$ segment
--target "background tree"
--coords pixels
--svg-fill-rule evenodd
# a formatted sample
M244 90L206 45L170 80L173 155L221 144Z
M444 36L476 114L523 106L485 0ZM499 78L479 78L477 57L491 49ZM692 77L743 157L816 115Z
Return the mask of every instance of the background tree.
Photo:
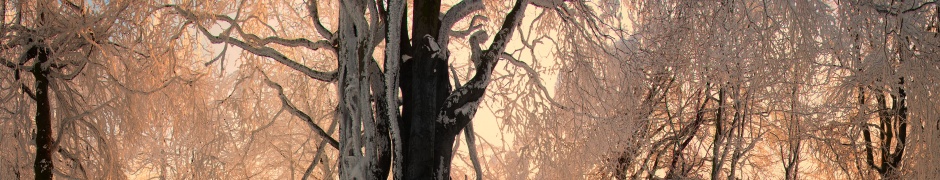
M123 1L2 1L0 11L3 18L0 33L2 65L0 76L3 112L0 127L0 140L4 144L0 154L0 177L12 179L33 178L37 179L68 178L93 179L111 179L124 177L124 172L120 163L124 158L122 138L129 128L142 126L138 122L126 121L120 108L141 82L174 76L168 67L173 64L145 60L157 56L168 49L159 46L140 42L159 42L158 31L139 26L147 23L149 6ZM144 79L138 77L152 77Z
M915 165L917 172L933 172L932 166L924 166L924 160L930 160L933 156L925 155L912 155L930 151L938 147L929 140L935 137L936 130L926 129L937 122L930 119L936 115L934 111L920 111L913 113L914 109L926 108L930 109L936 106L936 101L922 98L931 96L936 81L933 70L926 70L936 68L936 57L929 57L924 55L936 53L936 42L937 6L935 1L887 2L867 2L839 1L840 5L848 7L838 11L842 38L835 40L842 46L836 46L838 57L834 68L847 74L846 79L841 87L846 90L842 97L856 104L847 110L855 115L850 119L861 133L861 139L853 142L857 156L864 166L857 168L865 172L861 174L875 174L885 179L898 179L904 177L929 177L937 175L930 173L909 173L905 166Z
M808 1L769 2L729 1L707 2L663 2L637 1L625 3L634 14L626 15L634 20L629 29L621 25L623 34L605 33L621 39L590 48L600 53L562 53L570 56L559 72L556 99L568 99L537 117L545 117L539 123L563 127L540 139L555 139L548 143L535 140L519 142L522 147L533 146L545 148L522 160L534 162L541 168L559 165L597 167L595 175L628 178L646 177L731 179L783 175L792 179L808 176L823 178L869 178L874 174L886 178L900 177L903 172L878 168L903 166L903 153L908 152L912 136L903 112L910 107L910 91L897 83L876 85L882 100L870 94L860 102L858 94L847 95L855 81L880 82L884 79L918 79L933 82L933 76L918 67L935 67L933 61L917 61L917 65L902 63L900 59L918 59L902 53L930 53L926 45L912 45L928 37L896 35L905 32L931 34L935 1L880 4L876 2ZM539 160L554 159L561 144L586 149L575 151L573 160L557 162ZM845 45L854 38L849 31L876 31L861 37L876 38L854 50ZM847 59L858 58L866 68L878 69L877 73L848 68ZM605 156L606 160L579 161L585 156ZM840 120L856 112L867 112L848 122ZM809 167L798 165L807 161L826 165ZM929 84L917 88L930 93ZM921 101L921 105L933 107L933 102ZM929 148L929 143L919 143L918 148ZM862 132L872 134L866 141ZM886 58L895 63L879 63ZM895 42L906 37L914 40ZM866 158L869 149L874 158ZM862 131L859 124L871 129ZM922 127L920 133L931 134ZM931 116L927 111L918 115ZM864 15L849 15L857 11ZM872 26L860 22L877 23ZM573 136L568 133L584 133Z

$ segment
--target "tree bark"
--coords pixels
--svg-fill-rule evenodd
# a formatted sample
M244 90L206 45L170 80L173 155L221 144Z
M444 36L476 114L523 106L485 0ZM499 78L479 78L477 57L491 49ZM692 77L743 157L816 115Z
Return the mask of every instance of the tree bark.
M399 119L398 99L399 77L402 50L403 38L407 39L403 34L404 23L403 22L405 10L405 1L401 0L389 0L388 5L387 25L386 44L385 77L385 101L387 110L385 115L389 124L388 128L394 156L394 162L392 162L393 179L398 180L403 177L402 171L403 165L403 152L402 131Z
M436 151L435 121L437 117L437 111L450 90L446 64L446 59L442 59L433 57L434 49L440 50L434 42L438 36L439 20L441 2L437 0L428 1L414 1L413 26L411 43L413 48L411 53L413 57L402 64L401 71L402 113L402 134L404 146L404 179L431 179L431 174L436 174L434 165L440 160L438 157L449 154Z
M723 143L724 135L724 129L722 125L725 98L724 91L724 85L719 85L718 95L719 97L715 120L715 131L713 145L712 167L711 176L713 180L718 179L720 176L723 160L720 155L720 148Z
M53 149L51 113L51 108L48 91L49 85L48 73L42 65L48 60L48 49L43 48L33 47L27 52L29 57L37 57L37 61L33 67L32 72L36 80L36 85L35 92L37 104L36 117L35 121L36 125L36 156L34 164L35 179L40 180L49 180L53 179L53 174L54 166L52 157Z

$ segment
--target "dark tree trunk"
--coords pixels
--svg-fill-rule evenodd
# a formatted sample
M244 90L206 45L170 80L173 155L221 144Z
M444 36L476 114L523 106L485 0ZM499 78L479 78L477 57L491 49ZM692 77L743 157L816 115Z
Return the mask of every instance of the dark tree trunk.
M447 40L438 40L438 38L449 38L441 32L449 32L450 25L442 25L440 8L442 3L438 0L414 2L411 46L402 45L410 50L412 58L404 57L401 69L402 113L401 125L403 146L404 179L450 179L450 168L455 138L474 116L485 91L490 82L490 76L514 29L523 17L527 1L517 1L500 28L489 48L481 53L476 61L476 74L461 87L452 92L447 66L449 56L445 53ZM453 14L449 10L444 19L451 15L458 17L466 16ZM477 3L482 10L482 1L465 2L461 3ZM458 4L453 7L468 8ZM474 11L459 9L457 11Z
M53 178L53 171L54 167L52 159L53 140L52 139L51 111L48 90L49 81L47 77L47 71L43 69L41 64L45 63L48 59L48 50L44 48L38 48L34 47L27 52L29 56L38 56L32 72L36 80L36 87L35 92L37 104L36 119L35 118L36 128L36 158L34 164L35 179L50 180Z
M725 98L723 85L719 85L718 95L719 97L715 120L715 132L713 144L712 143L713 149L712 151L713 155L711 178L714 180L719 178L723 162L723 158L721 158L721 145L724 144L724 129L722 125Z
M436 134L435 123L440 108L450 91L447 70L447 61L444 57L434 56L435 51L444 48L431 43L438 37L440 22L439 18L441 2L433 0L431 1L415 1L414 8L412 37L411 41L413 58L404 62L401 71L402 107L402 125L404 149L404 179L431 179L433 174L437 173L437 166L443 153L450 153L445 151L439 151L436 144L440 142L440 138ZM444 146L451 147L450 143Z
M883 92L874 92L879 110L878 116L880 129L874 131L866 126L863 130L863 135L866 154L866 161L870 167L877 171L880 176L884 179L901 179L901 174L900 169L907 142L907 114L906 93L902 87L898 87L899 96L891 95L892 100L888 102ZM872 151L880 151L880 165L876 164L876 157ZM881 138L877 143L873 142L871 135L877 135ZM862 92L859 98L860 103L867 103ZM887 106L889 102L893 105L889 109ZM903 85L903 78L900 84Z

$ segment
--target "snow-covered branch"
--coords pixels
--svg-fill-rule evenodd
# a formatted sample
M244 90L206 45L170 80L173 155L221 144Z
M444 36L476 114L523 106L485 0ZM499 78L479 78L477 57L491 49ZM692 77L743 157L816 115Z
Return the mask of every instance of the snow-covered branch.
M278 84L274 82L269 79L265 79L265 83L270 87L276 90L284 108L286 108L292 114L303 120L312 129L333 147L335 148L339 148L339 142L330 136L330 134L325 131L319 126L315 123L313 118L296 108L289 100L284 93L282 87Z
M510 54L504 52L500 57L507 60L512 64L517 67L523 68L530 77L531 78L536 81L536 84L541 92L545 97L552 105L560 108L565 110L565 106L558 102L550 95L548 90L545 86L541 79L538 72L526 63L522 61L516 59Z
M324 148L326 144L329 141L321 141L318 146L316 154L310 164L305 171L303 177L302 175L302 180L307 180L310 176L316 166L321 160L322 159L325 152ZM332 121L332 122L327 133L332 134L336 129L337 124L338 126L338 121Z
M521 0L516 2L512 10L507 14L506 19L496 35L489 49L485 50L480 58L476 73L467 83L453 92L447 97L441 110L437 123L440 130L450 135L455 135L461 131L472 119L478 108L486 89L492 80L491 75L499 58L512 36L513 32L524 17L524 12L528 4L528 0Z
M314 22L315 27L318 33L325 39L333 39L333 33L324 27L321 21L320 20L317 1L315 0L308 0L307 3L308 13L310 17Z
M441 20L441 25L439 31L439 36L440 36L437 40L437 44L439 44L445 51L450 38L449 37L452 28L457 22L466 17L472 13L483 9L484 5L483 0L463 0L449 9L443 16ZM470 29L474 29L474 25L471 21ZM478 19L474 17L472 21Z
M261 44L251 44L245 41L233 38L224 33L218 35L214 35L207 30L204 26L197 24L197 28L214 44L224 43L233 45L260 56L271 58L278 62L302 73L312 78L323 81L330 82L335 81L337 76L337 71L335 70L329 72L325 72L312 69L287 57L280 52L272 48L262 45L269 43L275 43L287 46L303 46L314 50L325 47L333 48L329 41L322 40L315 43L305 39L284 39L277 37L270 37L259 40ZM191 21L198 21L199 19L192 12L175 5L167 5L167 7L172 7L187 19ZM234 21L230 21L230 25L237 27Z

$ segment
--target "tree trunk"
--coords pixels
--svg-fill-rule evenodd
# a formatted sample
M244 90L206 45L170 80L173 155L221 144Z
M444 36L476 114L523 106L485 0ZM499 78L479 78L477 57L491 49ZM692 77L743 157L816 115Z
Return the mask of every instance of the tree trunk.
M447 137L438 137L435 128L438 112L444 100L448 95L450 89L448 79L446 60L432 55L441 48L431 43L437 39L440 25L440 1L415 1L414 8L412 37L411 41L413 48L411 53L413 58L404 62L401 70L402 114L402 135L404 151L404 179L430 179L434 176L443 176L437 170L442 157L450 154L449 149L453 142L437 145L437 143L447 143L441 139L447 139Z
M47 75L47 71L42 68L43 64L48 60L48 49L33 47L27 56L38 56L37 61L32 69L32 73L36 80L36 87L35 92L37 104L36 119L35 118L36 128L36 156L34 164L35 179L48 180L52 180L54 167L52 156L53 144L52 139L51 110L48 90L49 82Z
M482 55L473 60L476 64L476 75L452 93L447 70L448 56L446 52L447 37L444 33L450 32L450 20L447 25L442 25L440 8L442 4L438 1L416 1L414 7L413 26L410 51L412 58L403 57L404 61L401 68L402 112L401 124L403 147L404 179L450 179L450 168L455 138L474 116L485 91L490 82L490 77L499 57L504 50L508 41L524 15L528 1L522 0L516 2L512 10L507 14L504 22L490 46ZM454 7L446 13L444 19L464 17L475 8L483 9L482 1L473 0L462 2ZM474 41L472 35L470 43L483 43Z
M725 98L724 91L724 85L719 85L718 95L719 97L715 120L715 131L713 145L712 143L713 148L712 153L713 153L712 160L712 167L711 176L713 180L718 179L720 176L723 160L720 155L720 148L723 143L724 133L723 134L724 129L722 125Z

